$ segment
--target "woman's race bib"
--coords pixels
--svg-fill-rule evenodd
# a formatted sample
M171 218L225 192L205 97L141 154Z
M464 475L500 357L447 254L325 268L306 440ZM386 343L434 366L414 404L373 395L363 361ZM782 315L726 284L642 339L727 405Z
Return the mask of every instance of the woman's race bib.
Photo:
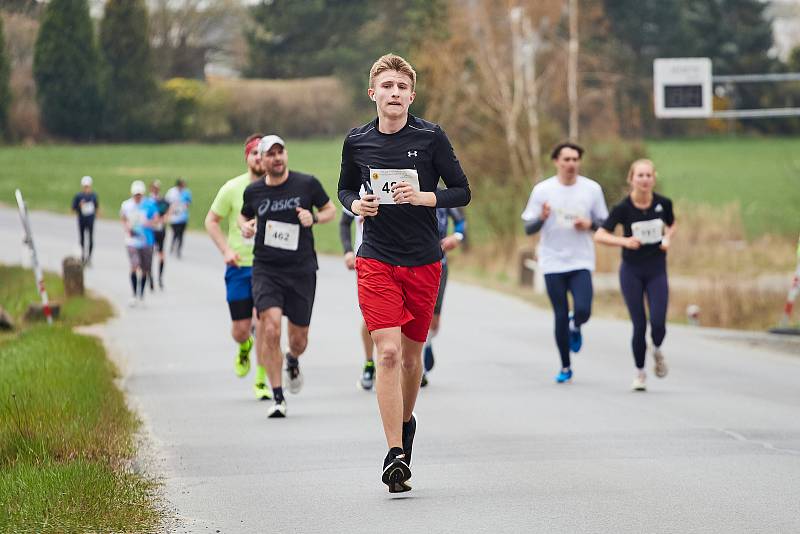
M663 230L663 220L659 218L646 221L635 222L631 226L633 237L639 240L642 245L654 244L662 242Z
M396 204L392 195L392 187L400 182L405 182L410 183L415 191L419 192L420 188L418 174L416 169L369 169L372 188L375 194L378 195L380 204Z
M264 245L285 250L296 251L298 248L300 228L299 224L286 223L277 221L267 220L265 226L265 230Z

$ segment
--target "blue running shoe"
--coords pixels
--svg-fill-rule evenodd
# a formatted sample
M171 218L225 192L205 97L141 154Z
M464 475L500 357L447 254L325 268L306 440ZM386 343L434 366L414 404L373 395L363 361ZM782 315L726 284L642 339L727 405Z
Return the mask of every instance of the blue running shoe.
M578 353L582 346L582 336L580 328L576 327L574 323L574 317L573 312L569 312L569 337L570 351L573 353Z
M573 374L571 369L564 370L562 369L555 379L556 383L565 383L571 381L572 376Z

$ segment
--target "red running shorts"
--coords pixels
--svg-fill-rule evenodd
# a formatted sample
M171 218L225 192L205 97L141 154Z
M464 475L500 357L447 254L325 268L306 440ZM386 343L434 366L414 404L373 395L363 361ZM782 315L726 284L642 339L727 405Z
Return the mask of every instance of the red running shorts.
M439 288L441 272L441 262L412 267L394 266L374 259L357 257L356 264L359 304L366 324L370 332L384 328L401 327L401 332L413 341L425 342L427 337Z

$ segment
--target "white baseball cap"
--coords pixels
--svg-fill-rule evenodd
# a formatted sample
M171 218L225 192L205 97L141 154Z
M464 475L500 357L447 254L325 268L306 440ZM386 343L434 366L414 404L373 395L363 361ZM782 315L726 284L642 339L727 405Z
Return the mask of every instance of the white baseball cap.
M139 180L135 180L137 181L132 182L130 192L131 190L131 195L145 194L146 190L146 187L143 181Z
M258 147L258 151L261 155L266 152L273 146L276 144L280 145L281 147L285 147L285 143L282 138L276 135L267 135L262 138L259 142Z
M92 186L93 182L93 181L92 177L87 175L88 176L83 176L80 183L82 187L91 186Z

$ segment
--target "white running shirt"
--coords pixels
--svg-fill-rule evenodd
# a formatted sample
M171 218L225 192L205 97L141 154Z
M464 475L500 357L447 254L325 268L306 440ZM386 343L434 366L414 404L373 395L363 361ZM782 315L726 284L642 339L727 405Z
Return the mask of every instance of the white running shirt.
M584 269L593 271L595 267L595 252L592 231L576 230L573 225L575 218L582 217L594 221L601 221L608 217L608 212L601 186L596 182L584 176L578 176L575 184L568 186L561 184L555 175L535 185L522 216L524 222L533 222L541 216L543 203L548 203L551 211L541 230L542 235L539 250L539 261L543 274L560 273Z

